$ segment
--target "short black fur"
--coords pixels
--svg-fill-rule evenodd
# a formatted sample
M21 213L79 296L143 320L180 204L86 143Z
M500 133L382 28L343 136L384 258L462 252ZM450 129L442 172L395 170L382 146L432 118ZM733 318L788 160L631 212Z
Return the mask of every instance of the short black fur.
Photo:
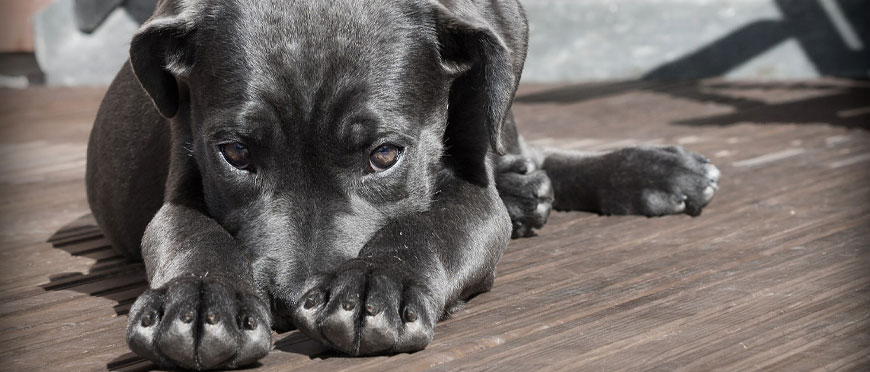
M295 329L350 356L422 350L433 339L435 323L462 301L492 287L495 266L511 237L529 236L547 221L551 208L589 211L605 214L699 214L718 187L718 171L705 158L678 147L637 147L599 154L571 152L527 145L518 134L510 109L525 59L528 28L521 6L515 1L425 0L260 1L164 0L131 42L130 63L123 67L104 98L89 142L87 173L88 197L95 218L112 244L130 258L145 261L150 287L131 308L126 340L133 351L165 368L213 369L242 367L264 357L271 348L271 330ZM402 148L398 161L380 172L369 167L370 153L385 143ZM250 167L236 167L223 157L222 145L242 143L250 154Z

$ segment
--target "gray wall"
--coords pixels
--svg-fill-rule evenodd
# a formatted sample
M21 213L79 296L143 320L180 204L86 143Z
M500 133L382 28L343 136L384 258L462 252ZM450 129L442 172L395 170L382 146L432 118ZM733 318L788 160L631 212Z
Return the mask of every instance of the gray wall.
M736 79L806 79L824 75L863 78L870 76L868 17L870 0L524 0L531 29L529 55L523 78L525 82L575 82L605 80L698 78L720 76ZM36 17L36 54L48 85L83 85L108 83L125 59L129 38L143 19L142 8L154 0L58 0ZM99 4L127 3L104 16L89 14L99 11Z
M736 79L801 79L817 77L821 75L870 78L869 31L870 1L863 0L528 0L523 2L528 14L531 29L529 55L524 75L527 81L579 81L648 78L696 78L722 75Z

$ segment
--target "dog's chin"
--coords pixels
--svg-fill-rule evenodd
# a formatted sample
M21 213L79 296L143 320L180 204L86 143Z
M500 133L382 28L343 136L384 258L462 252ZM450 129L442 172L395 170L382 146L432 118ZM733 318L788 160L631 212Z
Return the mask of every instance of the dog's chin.
M291 319L279 316L274 316L272 328L275 332L279 333L283 333L295 330L296 328L292 323Z
M272 329L277 332L280 333L288 332L296 329L292 319L292 306L291 302L278 298L272 298Z

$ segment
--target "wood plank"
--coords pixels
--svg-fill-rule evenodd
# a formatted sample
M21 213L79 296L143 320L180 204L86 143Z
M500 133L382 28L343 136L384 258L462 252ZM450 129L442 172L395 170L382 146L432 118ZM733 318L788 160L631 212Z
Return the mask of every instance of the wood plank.
M637 143L679 143L709 156L724 172L720 192L701 217L674 216L664 218L602 217L581 213L555 213L537 237L512 241L499 266L494 290L479 296L436 328L436 338L426 350L412 354L363 358L342 358L296 331L274 336L274 350L253 369L266 371L319 370L572 370L870 370L870 173L870 128L854 125L865 115L866 83L827 79L798 83L737 83L718 80L674 83L633 82L582 86L548 85L522 86L514 110L521 130L530 141L582 150L603 150ZM0 165L0 300L0 361L12 371L64 369L80 371L149 370L154 366L130 353L124 342L125 312L145 286L142 264L130 263L111 250L87 214L83 178L87 134L104 88L0 91L0 154L10 160ZM797 103L808 106L794 112L809 115L782 122L782 112ZM686 124L738 115L743 121L718 125Z

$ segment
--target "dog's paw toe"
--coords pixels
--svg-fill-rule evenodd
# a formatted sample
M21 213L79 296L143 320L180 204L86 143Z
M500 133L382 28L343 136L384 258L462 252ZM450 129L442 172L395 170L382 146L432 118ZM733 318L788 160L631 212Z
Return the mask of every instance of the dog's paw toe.
M704 207L708 205L718 190L721 173L706 157L677 146L643 146L627 148L613 152L604 157L604 166L612 171L599 191L600 197L601 214L638 214L650 217L684 213L693 216L698 216Z
M139 297L131 309L127 330L127 342L132 351L144 358L158 363L164 365L161 355L157 353L155 339L156 330L163 319L162 305L163 299L163 291L157 290L148 290Z
M269 327L269 315L263 303L256 296L236 291L230 285L213 280L185 279L171 282L161 289L145 291L131 308L127 332L128 345L135 353L163 367L172 368L178 367L200 370L237 367L252 363L266 355L271 347L271 331Z
M510 173L527 174L537 169L536 168L534 162L530 159L524 156L516 154L507 154L497 158L495 163L496 173Z
M700 215L703 208L707 206L712 200L719 188L718 182L721 174L718 168L709 162L703 163L697 162L686 167L692 170L685 178L687 179L679 186L686 195L686 207L683 212L676 213L685 213L694 216Z
M499 171L496 175L496 182L497 188L511 218L513 228L512 237L516 238L534 235L534 230L543 227L547 220L553 205L554 193L550 179L543 170L535 170L532 162L528 159L514 155L507 155L501 158L497 167Z
M714 184L718 185L720 179L721 173L719 169L714 165L708 162L704 163L702 167L703 168L704 176Z
M659 216L664 215L685 213L687 206L688 196L681 193L674 193L657 190L646 189L642 191L641 199L642 207L642 214L648 216Z
M422 288L413 284L400 270L383 268L361 260L354 260L345 264L333 275L315 278L313 287L298 302L294 318L295 325L305 334L332 347L337 350L350 355L369 355L393 352L408 352L422 349L431 341L433 334L435 306Z
M718 184L721 174L718 168L705 157L701 155L676 146L643 148L637 151L645 151L649 165L639 172L646 180L642 181L646 186L642 193L640 207L640 213L649 216L655 216L684 213L693 216L699 216L702 210L713 198L719 188Z

